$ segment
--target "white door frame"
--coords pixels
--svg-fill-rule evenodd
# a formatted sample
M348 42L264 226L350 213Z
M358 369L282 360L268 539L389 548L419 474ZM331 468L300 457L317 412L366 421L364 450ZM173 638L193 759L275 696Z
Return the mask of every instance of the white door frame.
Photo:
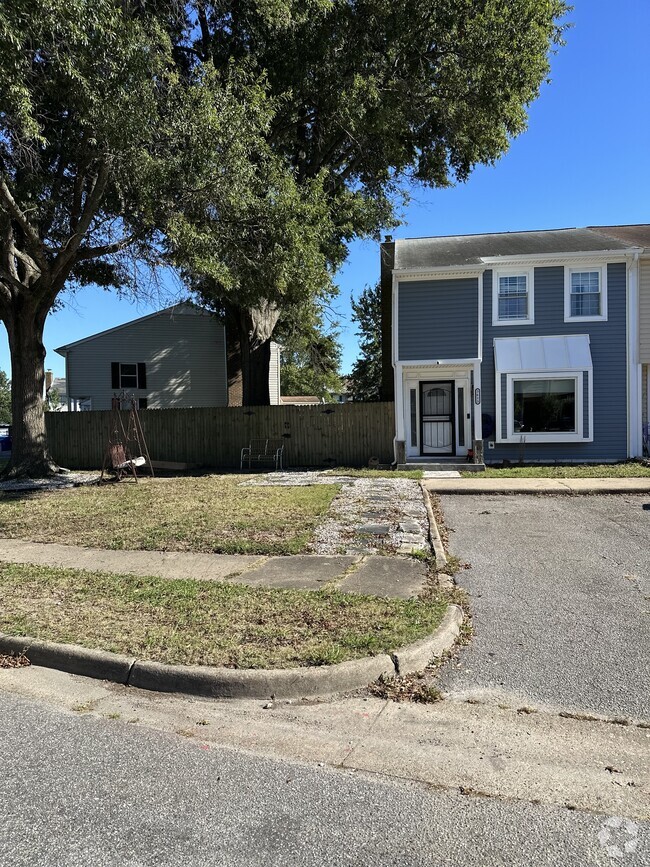
M404 430L405 451L407 460L414 461L422 459L420 437L420 383L442 381L454 383L455 410L454 427L454 451L450 457L464 458L472 444L472 410L480 412L480 407L473 407L473 397L471 389L471 374L475 364L455 365L431 364L412 366L404 365L401 371L402 401L402 424L397 427ZM460 408L458 398L459 387L463 389L464 410L462 416L464 437L459 435ZM464 445L459 444L464 438ZM436 458L433 453L429 458Z

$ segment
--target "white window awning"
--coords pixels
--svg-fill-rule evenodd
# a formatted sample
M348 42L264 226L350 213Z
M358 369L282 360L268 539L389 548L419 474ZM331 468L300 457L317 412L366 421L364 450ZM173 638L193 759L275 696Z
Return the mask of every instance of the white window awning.
M496 373L504 373L552 371L584 371L592 369L589 336L585 334L574 334L562 336L520 337L510 338L495 338L494 343Z

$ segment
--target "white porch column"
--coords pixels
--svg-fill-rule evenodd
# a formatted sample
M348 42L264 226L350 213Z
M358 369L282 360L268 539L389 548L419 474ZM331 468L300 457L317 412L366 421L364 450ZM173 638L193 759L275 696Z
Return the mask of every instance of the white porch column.
M640 457L642 453L642 375L640 362L639 343L639 314L640 310L639 287L639 254L635 254L628 268L628 312L627 316L628 376L628 458Z
M396 440L405 441L404 397L404 385L403 366L399 361L395 365L395 405L396 427Z
M475 360L473 367L474 389L472 396L474 427L474 440L483 440L482 421L482 403L481 380L481 360ZM476 396L477 392L479 396L479 403L476 403Z

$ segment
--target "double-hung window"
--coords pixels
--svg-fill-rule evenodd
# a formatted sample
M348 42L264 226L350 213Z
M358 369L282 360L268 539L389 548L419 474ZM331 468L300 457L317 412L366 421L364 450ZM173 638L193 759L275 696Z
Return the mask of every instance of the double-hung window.
M147 388L146 373L146 364L141 362L111 362L111 386L114 391L127 390L131 391L135 389L142 390Z
M137 364L133 363L120 363L120 389L133 389L138 388L138 377Z
M494 275L493 312L493 325L501 325L534 324L533 271L496 271Z
M607 319L607 300L606 267L571 267L565 269L565 321L602 321Z

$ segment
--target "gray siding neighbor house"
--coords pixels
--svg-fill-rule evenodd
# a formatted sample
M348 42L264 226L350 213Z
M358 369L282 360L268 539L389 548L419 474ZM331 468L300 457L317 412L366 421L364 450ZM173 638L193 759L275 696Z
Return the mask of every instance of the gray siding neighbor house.
M71 410L111 410L113 397L123 391L134 396L140 409L150 409L229 406L229 396L226 353L226 335L224 327L214 316L190 303L185 302L55 349L66 361L67 406ZM270 403L279 403L279 345L271 344Z
M461 460L552 462L607 462L641 456L647 448L650 393L650 225L601 227L385 241L381 250L382 274L383 398L396 400L395 459L400 464Z

